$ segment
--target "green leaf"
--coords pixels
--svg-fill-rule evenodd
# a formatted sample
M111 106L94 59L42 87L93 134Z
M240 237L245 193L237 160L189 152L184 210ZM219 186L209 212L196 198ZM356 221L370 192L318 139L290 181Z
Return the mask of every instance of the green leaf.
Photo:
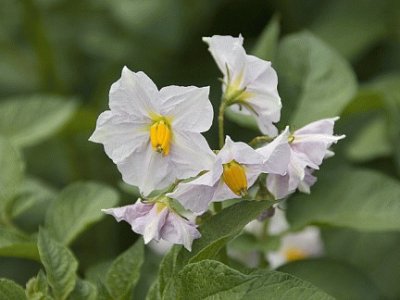
M10 98L0 103L0 135L6 136L16 145L20 147L29 146L37 143L52 135L66 123L72 115L76 107L75 102L71 99L65 98L58 96L39 95L35 96Z
M272 205L272 202L268 201L242 201L227 208L208 220L204 225L199 228L202 235L200 239L195 240L191 252L185 251L181 251L180 261L188 262L192 263L201 260L215 257L224 245L240 233L243 228L251 221L257 218L262 212Z
M253 49L252 54L262 59L270 61L274 59L277 48L278 40L280 32L280 19L279 15L274 15L266 26L258 39L256 44Z
M232 241L230 243L230 248L243 252L247 252L262 251L264 252L277 250L279 246L280 238L277 236L270 235L267 239L263 240L250 233L244 232Z
M11 217L14 218L22 214L28 210L33 206L37 204L46 203L50 203L56 196L55 191L39 180L32 178L26 178L21 185L14 200L10 209L11 213Z
M119 256L116 259L112 264L109 269L106 276L106 285L110 293L114 299L130 299L134 287L139 279L140 275L140 270L144 260L144 248L142 240L138 240L135 244Z
M74 256L70 250L53 239L44 229L40 229L38 237L38 247L41 260L46 272L48 282L56 299L67 299L68 295L73 291L76 283L76 273L78 266L78 264Z
M97 300L97 290L95 286L91 283L89 281L83 280L78 278L74 289L68 297L69 300Z
M22 180L23 176L24 166L19 153L16 151L6 139L0 138L0 203L0 217L4 218L8 211L8 206L11 202L16 194Z
M177 265L177 259L182 247L176 245L172 247L172 248L164 257L162 261L161 260L159 275L157 284L155 284L158 289L159 289L159 295L162 295L164 291L167 287L170 282L171 282L172 278L179 268ZM156 294L154 291L154 295Z
M385 24L388 17L386 9L388 3L383 1L365 0L361 1L353 0L339 0L328 2L322 6L322 10L318 14L318 16L309 29L329 44L346 57L351 58L357 58L362 54L367 51L387 34L387 24ZM351 28L351 34L349 34L349 28Z
M0 278L0 299L24 300L26 299L24 291L21 286L20 286L16 283L14 281L3 278Z
M317 259L313 260L305 260L297 261L287 264L277 270L288 273L311 283L337 299L367 300L379 299L379 291L369 277L357 268L346 263L339 261L327 259Z
M53 201L47 212L45 223L46 227L53 237L64 244L69 244L83 231L90 225L100 220L105 215L101 211L102 208L108 208L114 206L118 201L118 195L114 190L106 186L91 182L85 183L74 183L63 190L57 199Z
M204 224L200 226L201 238L194 241L191 252L185 250L181 247L175 246L171 250L164 258L160 266L159 285L159 294L165 297L165 293L173 293L174 286L173 277L185 264L211 258L216 258L222 248L231 240L238 235L249 222L255 219L266 209L272 205L272 202L266 201L242 201L225 209L216 215L207 220Z
M296 127L300 127L308 123L322 118L331 117L339 115L352 98L356 91L357 85L355 76L349 64L332 49L310 33L302 32L301 33L293 34L284 38L279 45L276 62L279 80L279 89L283 105L282 116L281 120L284 124L289 122Z
M26 287L25 293L27 298L31 300L49 300L53 299L50 295L49 287L47 281L45 273L41 270L40 270L37 276L32 278L27 282Z
M336 259L341 260L353 265L367 274L384 296L379 297L379 299L400 299L400 288L398 279L400 272L400 232L360 232L355 230L333 228L322 230L322 237L324 241L326 255Z
M36 244L32 239L13 229L4 226L0 226L0 256L15 257L26 258L28 259L39 260L39 255L38 250Z
M311 284L290 275L274 271L261 270L248 275L239 272L219 262L210 260L205 260L200 262L195 263L185 266L178 276L177 283L177 299L186 299L189 294L191 299L262 299L294 299L298 300L305 299L309 300L314 299L334 299Z
M318 183L314 186L310 195L300 194L294 195L288 202L287 216L289 221L294 228L300 228L309 224L325 224L372 231L395 230L400 230L400 183L396 180L375 171L346 167L336 167L330 166L334 168L326 169L318 175Z
M155 280L157 281L154 281L152 285L151 285L149 290L146 296L146 300L161 300L161 297L159 293L159 281Z
M382 114L380 114L370 119L366 122L365 126L361 127L357 135L352 138L348 143L346 150L346 154L348 158L352 160L357 162L361 162L370 160L386 156L390 156L393 151L392 147L387 130L387 122L386 117Z
M110 294L107 288L102 281L98 281L96 287L97 285L97 290L98 294L97 296L97 300L114 300Z

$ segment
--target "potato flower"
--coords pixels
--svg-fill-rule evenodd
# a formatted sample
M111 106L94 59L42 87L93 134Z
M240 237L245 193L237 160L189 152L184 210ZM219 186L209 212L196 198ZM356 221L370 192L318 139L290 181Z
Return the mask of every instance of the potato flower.
M345 135L337 136L333 135L333 130L334 124L338 117L319 120L313 122L297 130L289 136L288 141L290 148L290 161L285 175L273 174L268 175L267 180L267 188L273 194L276 199L281 199L292 193L297 189L306 193L310 193L310 187L316 182L316 178L312 174L313 170L318 170L324 158L334 155L329 149L330 146L346 136Z
M281 137L276 139L259 152L242 142L234 142L227 135L224 147L215 155L213 167L204 174L189 182L180 183L174 192L166 195L177 200L186 208L196 213L201 213L207 210L210 202L216 202L245 196L248 190L262 172L268 172L282 174L286 171L289 158L289 152L284 152L279 156L274 156L274 151L277 149L281 150L282 143L287 144L286 139Z
M125 221L130 224L133 231L143 236L145 244L149 243L152 240L158 241L161 240L167 241L174 244L182 244L190 252L193 240L199 238L201 235L197 229L195 224L181 216L168 206L168 201L164 201L144 203L139 199L135 204L125 206L116 208L104 209L102 211L115 217L118 222Z
M277 136L277 130L273 123L280 121L281 100L277 90L278 79L275 70L271 67L271 62L263 60L255 56L246 54L243 44L243 36L236 37L215 35L211 37L204 37L203 40L209 45L209 49L220 70L223 74L223 86L224 98L228 105L233 105L232 107L235 111L254 115L261 131L266 135L273 136Z
M110 110L101 113L97 121L96 129L89 140L94 142L103 144L106 153L116 164L126 183L138 186L143 195L147 195L154 190L165 188L177 179L192 177L208 167L212 160L213 154L201 132L207 131L212 124L213 114L212 106L208 98L209 88L171 86L165 87L159 90L150 78L142 72L134 73L124 66L120 79L111 86L109 101Z

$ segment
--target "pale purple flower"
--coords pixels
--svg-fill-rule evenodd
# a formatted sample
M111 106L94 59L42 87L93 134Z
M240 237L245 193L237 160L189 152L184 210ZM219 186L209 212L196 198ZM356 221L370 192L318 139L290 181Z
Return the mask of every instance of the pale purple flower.
M207 131L211 127L213 116L213 108L208 98L209 87L200 88L192 86L186 87L168 86L159 90L150 78L142 72L134 73L124 66L120 79L111 86L109 98L109 105L110 109L102 113L97 120L96 129L89 140L98 143L102 143L107 154L117 166L125 182L139 187L140 191L146 196L154 190L166 188L176 180L195 176L201 171L207 168L212 161L213 154L201 132Z
M269 174L267 180L267 186L269 191L273 194L276 199L281 199L292 193L297 189L306 193L310 193L310 187L316 182L316 178L312 174L313 170L318 170L324 158L332 156L334 153L328 149L333 144L345 137L344 135L338 136L333 135L333 130L334 124L338 117L334 118L324 119L313 122L296 131L290 136L288 141L290 148L290 160L285 175Z
M149 243L152 240L158 241L163 240L176 244L182 244L187 250L191 251L192 243L194 239L200 238L201 234L197 229L194 223L182 217L172 210L163 202L144 203L139 200L134 204L116 208L104 209L102 211L115 217L118 222L125 221L129 223L133 231L143 236L145 244Z
M240 113L250 114L255 117L259 127L262 132L270 136L276 136L278 132L273 123L280 121L281 101L277 88L278 80L277 75L270 62L261 59L252 55L248 55L243 47L243 36L236 37L215 35L211 37L204 37L203 39L209 46L209 50L223 75L223 90L225 99L229 102L234 104L231 108Z
M233 142L228 135L224 146L215 157L214 163L212 167L209 171L192 181L179 184L175 191L166 196L177 199L185 208L197 213L201 213L207 210L210 202L214 202L223 201L228 199L239 198L245 195L247 191L254 183L257 178L262 172L266 173L268 172L280 174L284 174L286 170L289 157L282 156L276 157L274 153L275 148L282 152L282 141L278 138L264 149L257 151L246 144L241 142ZM232 164L232 169L229 168Z

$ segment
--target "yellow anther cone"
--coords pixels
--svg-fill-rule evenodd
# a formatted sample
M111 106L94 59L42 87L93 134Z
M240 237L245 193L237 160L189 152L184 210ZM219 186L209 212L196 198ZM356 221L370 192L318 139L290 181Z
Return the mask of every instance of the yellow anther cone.
M228 163L223 165L223 179L225 183L236 195L243 196L247 193L247 179L245 170L243 166L235 161L232 161Z
M293 261L305 259L307 256L305 252L299 249L295 248L290 248L285 251L285 254L287 261Z
M150 131L150 137L152 148L156 151L163 154L163 155L167 155L169 154L171 138L172 134L171 135L171 130L169 126L164 120L161 120L156 122L151 126Z

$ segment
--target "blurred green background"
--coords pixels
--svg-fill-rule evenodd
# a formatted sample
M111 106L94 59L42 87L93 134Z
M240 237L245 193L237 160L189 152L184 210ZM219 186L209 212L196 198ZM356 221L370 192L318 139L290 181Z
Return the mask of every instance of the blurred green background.
M108 108L108 92L112 83L117 80L124 64L134 71L142 70L152 78L159 88L171 84L182 85L211 86L211 97L214 107L218 107L221 88L217 78L221 76L201 37L217 34L237 35L241 33L245 39L245 48L252 52L266 25L274 18L279 21L280 28L277 32L280 37L303 30L308 30L332 47L352 65L361 89L345 110L337 131L349 136L337 149L337 160L345 160L353 164L379 170L399 180L400 158L399 129L394 110L387 102L381 103L376 91L388 88L399 97L400 71L400 1L394 0L324 0L271 1L253 0L112 0L2 0L0 14L0 116L3 103L28 99L54 99L68 105L70 112L55 118L68 119L51 138L23 147L26 172L51 190L58 190L75 181L92 180L103 182L113 186L121 192L121 204L132 203L136 198L134 190L121 184L121 177L113 163L106 156L101 146L87 141L94 128L98 114ZM118 224L111 218L105 218L80 237L72 246L81 263L80 273L87 272L89 266L114 256L137 239L127 224ZM0 276L10 277L24 284L28 278L36 274L40 264L20 259L0 258ZM33 232L42 221L45 208L39 206L34 213L22 215L18 221L22 227ZM226 130L234 139L248 141L257 135L257 131L229 123ZM157 270L158 257L148 252L151 257L146 262L149 266L149 279ZM217 148L217 133L215 125L206 135L212 148ZM395 233L393 246L398 248L400 237ZM36 118L42 118L42 110L36 109ZM285 97L281 100L285 108Z

